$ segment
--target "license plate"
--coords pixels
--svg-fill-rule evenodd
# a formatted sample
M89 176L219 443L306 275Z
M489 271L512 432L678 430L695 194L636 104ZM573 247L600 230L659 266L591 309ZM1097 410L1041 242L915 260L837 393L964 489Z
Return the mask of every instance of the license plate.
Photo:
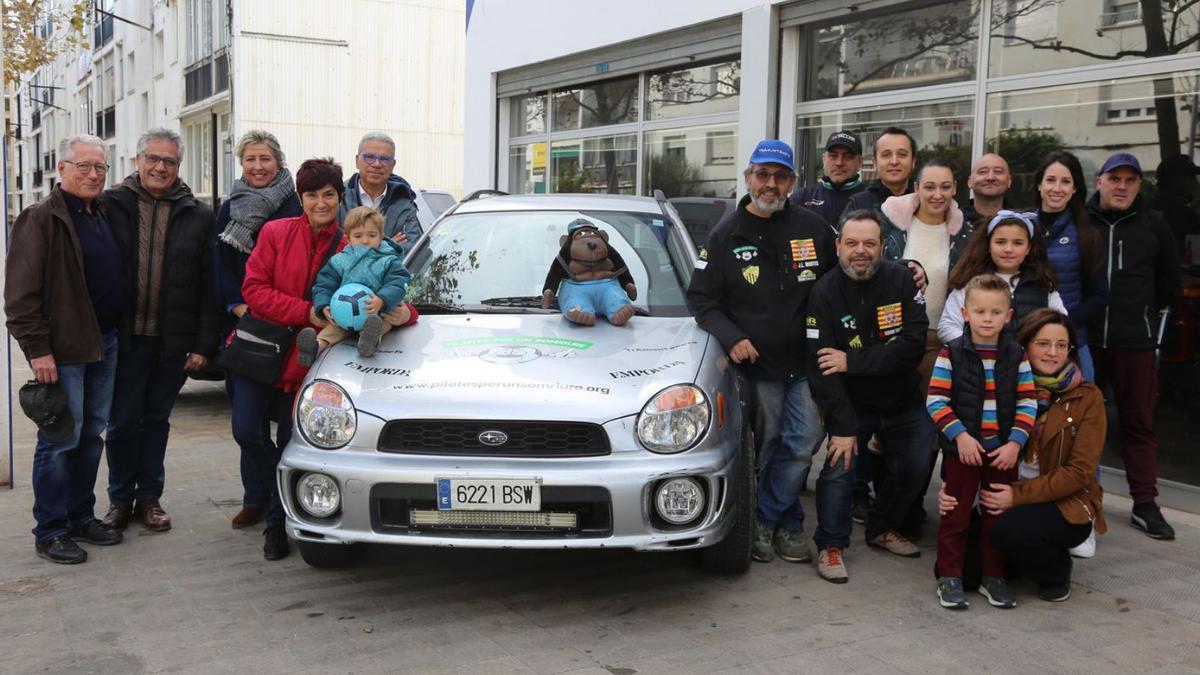
M540 479L492 479L457 478L453 479L437 479L437 506L439 510L512 511L539 511L541 507L540 502Z

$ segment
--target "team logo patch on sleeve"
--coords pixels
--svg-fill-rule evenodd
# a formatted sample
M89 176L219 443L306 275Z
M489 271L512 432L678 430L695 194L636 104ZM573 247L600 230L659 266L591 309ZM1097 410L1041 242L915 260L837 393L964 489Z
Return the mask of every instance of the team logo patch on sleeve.
M790 240L791 253L793 261L798 262L813 260L817 260L817 254L813 238Z
M884 338L898 334L901 330L903 322L903 314L902 305L899 301L885 305L877 306L877 321L881 338Z

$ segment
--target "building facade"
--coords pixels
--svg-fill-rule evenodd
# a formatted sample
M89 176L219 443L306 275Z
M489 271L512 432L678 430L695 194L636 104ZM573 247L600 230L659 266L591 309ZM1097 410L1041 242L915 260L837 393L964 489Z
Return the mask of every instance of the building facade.
M293 168L308 157L333 156L351 175L358 138L370 129L388 132L397 142L397 171L415 185L461 192L464 7L458 0L352 0L336 3L308 0L283 3L220 0L97 0L89 28L90 48L65 54L33 74L11 93L8 114L18 132L9 136L13 177L8 186L10 214L44 197L56 181L57 144L70 133L93 133L109 142L110 181L118 182L135 170L137 136L152 125L172 128L182 135L185 147L181 176L199 197L213 203L225 197L240 172L232 153L238 136L250 129L263 127L277 136ZM59 5L73 4L73 0L50 0Z
M745 192L741 172L756 141L775 136L795 145L802 185L820 177L822 141L842 127L860 132L866 149L863 177L874 177L870 148L881 130L894 124L908 129L918 142L918 158L943 157L958 170L961 193L966 198L965 173L973 157L996 150L1007 158L1014 172L1013 205L1033 206L1036 193L1032 175L1048 150L1062 148L1078 154L1090 179L1106 157L1119 150L1136 154L1146 171L1147 197L1155 193L1159 160L1177 152L1196 159L1200 100L1200 7L1192 3L1142 3L1130 0L862 0L852 4L831 0L692 0L684 4L614 0L601 4L527 0L518 11L496 0L476 0L468 18L465 188L492 188L515 192L613 192L648 195L661 188L668 196L733 196ZM1164 341L1159 421L1161 478L1200 487L1194 439L1200 420L1199 278L1185 275L1185 297L1177 305ZM1188 272L1195 275L1200 254L1200 216L1193 222L1176 224L1176 243ZM536 23L538 31L522 41L504 38L526 33ZM1119 458L1110 451L1105 463L1119 468Z

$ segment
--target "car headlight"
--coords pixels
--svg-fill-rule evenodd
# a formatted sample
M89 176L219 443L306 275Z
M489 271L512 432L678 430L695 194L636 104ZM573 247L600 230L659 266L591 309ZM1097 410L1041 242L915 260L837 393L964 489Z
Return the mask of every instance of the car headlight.
M307 442L317 447L325 449L335 449L345 446L353 437L356 431L356 412L348 394L339 386L329 381L317 380L308 385L301 394L296 411L297 425Z
M297 482L296 491L297 500L302 510L312 516L319 518L326 518L335 514L340 509L340 490L335 480L326 474L316 473L304 473Z
M676 385L659 392L644 406L637 420L637 436L640 443L652 452L669 454L683 451L694 445L707 429L710 417L709 404L703 392L693 385Z

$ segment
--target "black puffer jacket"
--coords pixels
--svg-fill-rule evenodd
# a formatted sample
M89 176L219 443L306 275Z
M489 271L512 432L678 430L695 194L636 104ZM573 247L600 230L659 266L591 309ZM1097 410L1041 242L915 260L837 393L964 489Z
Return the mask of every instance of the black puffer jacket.
M213 237L214 213L210 207L197 199L189 192L173 201L167 226L162 268L159 273L158 332L162 339L162 355L167 358L193 353L211 357L215 354L218 340L217 329L220 317L211 295L210 243ZM123 279L129 308L125 313L120 329L121 343L127 343L132 334L137 292L139 218L138 195L129 186L123 185L105 191L101 197L122 255Z
M1102 315L1089 326L1088 337L1091 344L1106 348L1151 349L1155 346L1158 329L1158 312L1172 303L1178 295L1181 285L1181 273L1171 231L1162 215L1151 209L1141 196L1136 197L1130 209L1118 212L1101 209L1098 192L1088 201L1087 208L1093 223L1101 229L1106 271L1109 288L1108 305Z

